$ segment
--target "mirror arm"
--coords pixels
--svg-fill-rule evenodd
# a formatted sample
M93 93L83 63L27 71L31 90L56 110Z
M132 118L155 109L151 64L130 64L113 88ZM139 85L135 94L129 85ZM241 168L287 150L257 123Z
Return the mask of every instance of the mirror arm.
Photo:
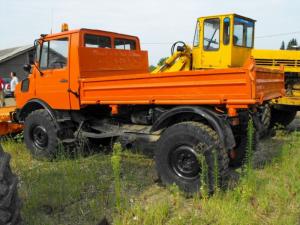
M39 72L42 77L43 73L38 67L35 62L33 64Z

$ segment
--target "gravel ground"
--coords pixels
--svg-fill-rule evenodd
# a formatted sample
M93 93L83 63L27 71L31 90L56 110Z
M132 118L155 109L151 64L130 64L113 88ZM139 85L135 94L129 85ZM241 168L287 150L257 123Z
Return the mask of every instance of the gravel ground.
M276 137L268 137L262 140L260 140L258 151L254 153L254 167L258 168L263 167L263 165L269 162L280 153L282 145L284 144L285 140L284 136L282 137L274 136ZM296 131L300 131L300 114L299 111L296 118L287 128L287 132L283 132L282 135L289 135L289 132Z

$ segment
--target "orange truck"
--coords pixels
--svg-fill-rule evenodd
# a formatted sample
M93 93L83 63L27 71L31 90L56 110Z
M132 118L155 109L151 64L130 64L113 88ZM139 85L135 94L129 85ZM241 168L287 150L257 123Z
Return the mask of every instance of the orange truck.
M138 37L97 30L82 29L70 31L66 30L56 34L43 35L35 41L36 55L34 64L24 66L25 70L31 74L16 87L16 109L11 113L14 121L24 125L24 139L27 147L34 156L53 158L59 149L73 149L83 140L89 144L97 147L116 141L120 142L126 148L136 148L155 146L154 152L157 171L164 184L176 183L183 191L194 192L199 191L201 168L198 157L203 156L208 166L208 174L210 185L215 179L213 169L218 167L221 184L226 178L229 166L243 163L247 141L247 126L250 119L254 121L256 131L260 129L260 116L257 109L261 105L284 94L284 80L283 71L257 68L253 59L249 58L243 67L235 68L184 71L154 74L148 73L148 57L146 51L142 51Z

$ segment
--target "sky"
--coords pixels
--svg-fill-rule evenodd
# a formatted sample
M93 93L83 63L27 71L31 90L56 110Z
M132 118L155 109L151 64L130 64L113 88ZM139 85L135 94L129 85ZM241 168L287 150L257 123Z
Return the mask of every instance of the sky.
M218 14L235 13L257 20L256 29L255 48L264 49L278 49L283 41L287 42L293 38L297 38L300 42L300 0L294 0L183 0L106 0L29 0L0 0L0 49L13 47L30 44L42 33L59 32L62 23L68 23L70 29L87 28L98 29L133 35L140 37L142 49L148 51L150 64L156 64L160 58L170 55L170 50L172 43L179 40L188 43L192 43L196 21L198 17Z

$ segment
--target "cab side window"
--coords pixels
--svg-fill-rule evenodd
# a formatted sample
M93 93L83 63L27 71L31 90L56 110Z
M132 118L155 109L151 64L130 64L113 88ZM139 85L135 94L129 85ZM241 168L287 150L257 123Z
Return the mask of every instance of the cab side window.
M40 65L40 69L44 70L49 69L61 69L66 68L68 60L68 38L61 38L63 39L51 40L43 43L41 54Z
M85 46L85 47L94 48L111 48L111 39L110 37L95 35L89 34L85 34L84 38Z
M126 39L116 38L115 40L114 38L114 43L115 49L128 50L136 50L136 42L134 40L130 40Z
M242 18L236 17L235 16L234 23L234 33L233 40L234 45L242 47L252 48L253 47L254 29L254 22Z
M220 45L220 20L216 18L212 18L214 19L206 19L204 22L204 43L203 41L204 46L204 50L209 51L216 51L219 49Z

